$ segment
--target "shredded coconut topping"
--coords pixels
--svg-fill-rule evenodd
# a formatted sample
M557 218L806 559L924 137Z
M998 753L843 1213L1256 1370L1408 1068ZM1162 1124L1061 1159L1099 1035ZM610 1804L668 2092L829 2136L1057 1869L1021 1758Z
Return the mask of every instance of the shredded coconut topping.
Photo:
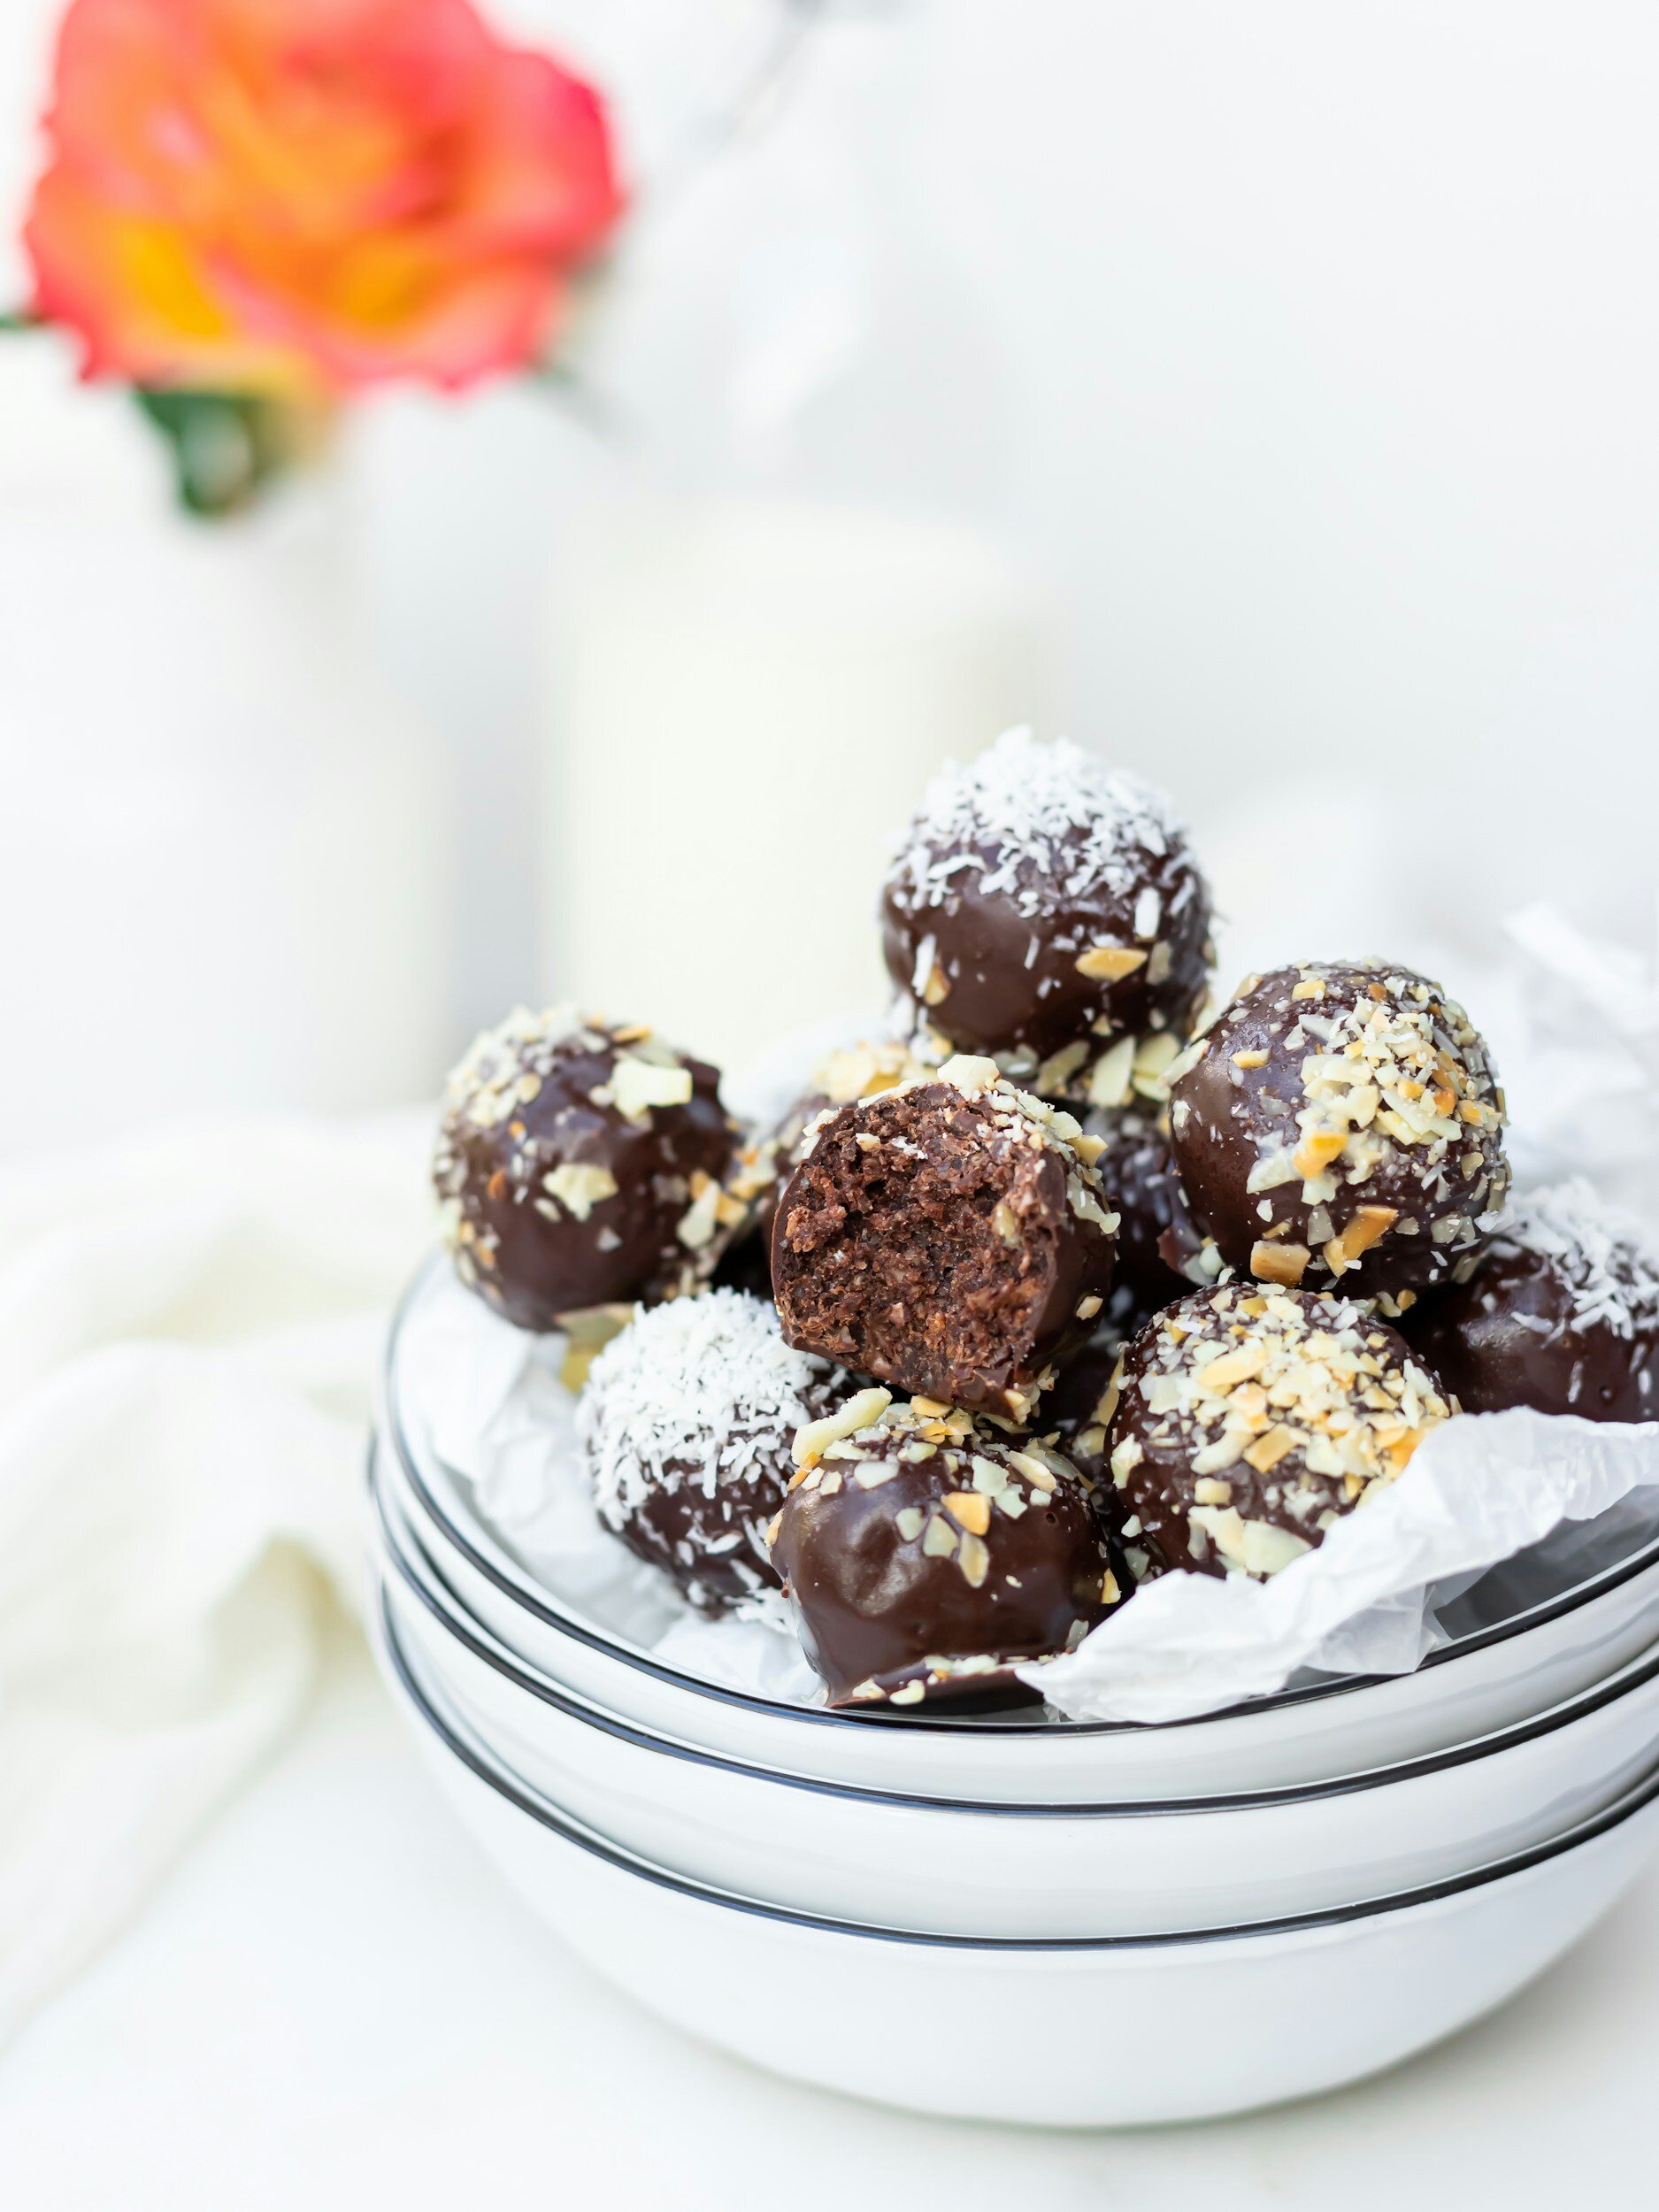
M597 1508L606 1525L618 1529L650 1494L693 1486L710 1500L728 1485L787 1478L794 1432L824 1410L823 1386L833 1371L825 1361L785 1345L775 1309L733 1289L719 1288L644 1310L595 1357L577 1413L578 1432L587 1455Z
M1008 894L1022 915L1033 918L1051 904L1055 890L1070 900L1104 889L1116 897L1128 897L1145 873L1144 854L1161 860L1184 836L1162 796L1131 775L1110 770L1101 760L1070 741L1039 741L1028 727L1007 732L971 764L949 763L934 776L895 853L895 881L919 904L941 904L958 875L975 872L983 892Z
M1581 1325L1601 1323L1626 1341L1659 1323L1659 1257L1640 1221L1604 1202L1585 1179L1574 1178L1517 1199L1506 1215L1494 1239L1494 1251L1509 1248L1541 1254L1552 1259L1571 1300L1574 1317Z

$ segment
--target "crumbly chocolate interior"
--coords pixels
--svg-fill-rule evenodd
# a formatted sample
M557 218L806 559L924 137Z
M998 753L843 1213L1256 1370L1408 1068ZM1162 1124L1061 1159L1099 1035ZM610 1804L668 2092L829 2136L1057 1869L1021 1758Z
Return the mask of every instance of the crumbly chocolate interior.
M1060 1245L1072 1231L1064 1164L1053 1151L1009 1141L991 1113L939 1087L924 1087L867 1103L857 1117L842 1116L824 1131L788 1185L774 1248L774 1276L787 1337L845 1365L953 1403L1007 1409L1004 1394L1031 1386L1048 1351L1045 1338L1062 1266Z

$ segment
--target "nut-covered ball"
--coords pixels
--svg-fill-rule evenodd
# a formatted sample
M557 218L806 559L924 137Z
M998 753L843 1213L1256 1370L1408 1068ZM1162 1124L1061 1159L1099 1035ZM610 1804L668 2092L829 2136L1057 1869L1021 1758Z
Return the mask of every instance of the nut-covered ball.
M1485 1045L1463 1010L1427 979L1386 963L1302 964L1252 978L1171 1071L1171 1132L1176 1165L1192 1214L1233 1270L1280 1286L1314 1290L1340 1285L1344 1296L1379 1300L1387 1314L1404 1312L1425 1288L1471 1275L1500 1211L1509 1178L1503 1150L1504 1104Z
M552 1331L565 1314L608 1303L661 1300L703 1280L742 1208L723 1187L737 1133L719 1103L718 1071L665 1046L645 1026L614 1027L562 1006L540 1014L520 1010L475 1041L449 1079L433 1171L445 1234L462 1279L506 1318L526 1330Z
M903 839L883 889L884 956L922 1057L941 1058L952 1048L995 1057L1006 1073L1047 1096L1116 1105L1127 1098L1135 1052L1148 1037L1184 1039L1206 995L1210 961L1209 893L1179 828L1158 795L1069 742L1041 744L1022 729L1008 733L968 767L949 766L935 778Z
M1425 1435L1455 1409L1399 1333L1346 1301L1267 1286L1233 1285L1189 1295L1156 1316L1128 1348L1107 1436L1108 1463L1118 1494L1121 1540L1145 1554L1151 1574L1181 1568L1265 1579L1318 1544L1333 1521L1364 1503L1399 1476Z
M1659 1419L1659 1256L1639 1223L1601 1201L1589 1185L1578 1179L1518 1200L1506 1214L1475 1277L1419 1307L1409 1317L1405 1333L1467 1412L1494 1411L1517 1406L1600 1421L1634 1422Z
M823 1362L785 1346L772 1309L733 1290L717 1289L642 1311L594 1360L576 1420L600 1518L641 1557L665 1571L695 1608L711 1617L741 1607L779 1586L764 1535L794 1473L793 1439L799 1429L824 1417L845 1393L845 1382Z
M1054 1362L1084 1340L1102 1311L1111 1285L1114 1223L1092 1164L1097 1148L1071 1116L1012 1087L987 1059L956 1058L933 1080L854 1102L821 1116L779 1200L772 1238L772 1286L787 1341L906 1391L1021 1420L1028 1417Z
M1022 1443L958 1410L925 1402L892 1406L882 1390L864 1392L798 1440L803 1468L772 1528L772 1549L809 1659L826 1684L833 1706L883 1701L901 1707L1009 1686L1011 1667L1071 1649L1123 1594L1087 1487L1069 1463L1041 1442Z

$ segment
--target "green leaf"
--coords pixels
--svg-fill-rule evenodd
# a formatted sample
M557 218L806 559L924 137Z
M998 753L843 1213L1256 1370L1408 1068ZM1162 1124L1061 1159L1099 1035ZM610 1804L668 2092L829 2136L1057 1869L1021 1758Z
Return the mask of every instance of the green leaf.
M141 386L134 388L139 406L168 442L173 456L180 499L186 510L203 518L224 518L247 510L293 457L294 442L282 404L253 395Z

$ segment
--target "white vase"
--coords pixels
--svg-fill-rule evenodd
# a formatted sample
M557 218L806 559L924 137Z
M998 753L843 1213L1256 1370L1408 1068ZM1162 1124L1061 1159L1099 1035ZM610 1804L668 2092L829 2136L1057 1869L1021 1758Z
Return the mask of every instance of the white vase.
M757 1053L780 1034L826 1018L879 1012L887 994L874 914L891 843L930 772L949 755L971 753L1032 711L1040 687L1041 624L1030 586L995 548L964 525L822 503L754 498L637 504L588 534L549 623L551 687L543 757L544 973L549 995L573 996L619 1018L648 1020L728 1068Z
M910 96L918 56L905 13L835 4L822 10L772 101L691 176L644 204L589 340L592 385L612 396L619 463L609 507L572 536L546 618L549 682L541 734L545 983L624 1018L648 1018L728 1067L816 1019L879 1012L887 992L873 914L891 843L939 763L977 751L1011 723L1045 720L1052 684L1041 588L1020 558L1002 498L1007 411L998 333L984 328L941 253L917 188Z
M203 524L174 510L129 399L71 389L55 353L33 341L0 361L0 945L5 948L4 1022L0 1022L0 1147L78 1141L172 1118L244 1110L347 1109L402 1101L429 1091L444 1054L449 906L444 785L439 754L424 729L381 685L356 641L340 499L326 481L291 486L244 520Z

